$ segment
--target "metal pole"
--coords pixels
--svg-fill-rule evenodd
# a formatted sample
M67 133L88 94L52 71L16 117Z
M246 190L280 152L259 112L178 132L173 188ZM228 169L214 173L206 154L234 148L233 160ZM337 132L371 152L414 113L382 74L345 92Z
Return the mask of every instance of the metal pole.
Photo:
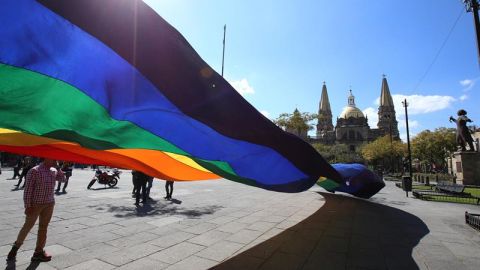
M478 10L478 4L477 0L473 0L472 2L472 6L474 18L474 22L476 34L477 47L477 51L478 55L477 56L479 59L479 64L480 62L480 24Z
M412 159L411 150L409 133L408 114L408 109L407 111L408 104L406 99L402 102L405 108L406 125L407 137L408 154L409 164L409 174L411 181L413 181L412 168ZM406 194L408 198L408 191L406 191Z
M222 69L221 74L223 78L224 72L224 62L225 50L225 46L226 30L226 23L224 26L223 46L222 62Z
M477 47L477 51L478 55L477 55L479 63L480 65L480 27L479 10L479 5L478 0L463 0L464 5L465 4L467 13L468 12L472 12L473 13L474 23L476 35Z

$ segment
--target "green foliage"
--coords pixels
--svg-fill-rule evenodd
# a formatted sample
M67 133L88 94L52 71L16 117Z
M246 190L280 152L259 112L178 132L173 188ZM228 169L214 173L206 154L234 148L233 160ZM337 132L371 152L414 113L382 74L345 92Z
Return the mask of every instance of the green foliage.
M280 116L273 122L283 129L288 130L295 131L296 134L300 134L305 133L314 128L312 124L310 124L311 121L317 118L317 114L314 114L306 112L300 113L296 108L293 114L285 113L280 114Z
M453 128L438 128L433 131L427 130L423 131L415 136L412 140L412 156L420 161L421 164L424 164L430 167L434 166L438 169L443 169L447 166L445 158L452 152L456 150L456 130Z
M322 156L327 162L332 163L364 163L363 159L359 153L350 151L347 145L343 144L326 145L319 143L315 143L311 145L322 155Z
M385 136L379 138L374 141L367 144L363 146L360 152L363 158L371 165L375 167L382 166L391 170L395 169L391 166L395 166L402 158L407 156L407 145L399 140L393 140L391 141L389 136Z

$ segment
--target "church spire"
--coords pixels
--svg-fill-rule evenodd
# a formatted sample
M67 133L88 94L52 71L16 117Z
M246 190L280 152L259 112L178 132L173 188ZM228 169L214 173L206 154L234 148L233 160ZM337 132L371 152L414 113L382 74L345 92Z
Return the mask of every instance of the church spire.
M321 98L319 108L319 113L323 111L324 112L329 112L331 113L330 103L329 100L326 85L324 81L323 83Z
M399 138L398 123L396 119L396 115L393 100L391 95L386 77L383 75L381 90L379 111L378 112L379 120L377 126L381 131L383 135L390 135L394 138Z
M327 131L332 131L333 129L332 118L332 114L329 100L327 90L326 84L327 83L323 82L321 97L319 105L318 119L317 130L317 137L321 137L325 135Z
M393 100L391 95L390 92L387 80L385 75L383 75L381 91L380 102L380 106L389 106L393 107Z
M355 98L352 93L352 91L350 88L349 92L350 90L350 94L348 98L348 106L354 107L356 106L355 103Z

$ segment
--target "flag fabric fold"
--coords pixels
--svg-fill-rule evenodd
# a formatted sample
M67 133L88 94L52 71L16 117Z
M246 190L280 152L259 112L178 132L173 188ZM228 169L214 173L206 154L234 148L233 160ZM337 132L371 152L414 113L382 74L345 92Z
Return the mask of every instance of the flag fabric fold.
M333 186L339 186L342 182L340 175L306 142L281 130L246 101L225 80L203 61L182 35L143 2L136 0L85 0L71 1L49 0L5 0L0 12L0 150L85 163L103 164L142 171L154 177L179 181L225 178L266 189L287 192L297 192L310 188L320 177Z

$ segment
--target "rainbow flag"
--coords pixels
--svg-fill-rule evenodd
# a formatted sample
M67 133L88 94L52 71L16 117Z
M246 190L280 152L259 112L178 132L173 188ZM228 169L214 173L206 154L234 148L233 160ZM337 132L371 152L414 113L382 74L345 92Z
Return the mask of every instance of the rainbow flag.
M157 178L173 180L200 180L224 178L267 189L286 192L298 192L310 188L319 178L326 179L329 186L337 186L343 181L338 173L306 142L281 130L246 101L196 53L184 37L141 0L80 0L76 1L46 0L2 0L0 10L0 150L17 153L90 164L98 164L138 170Z

